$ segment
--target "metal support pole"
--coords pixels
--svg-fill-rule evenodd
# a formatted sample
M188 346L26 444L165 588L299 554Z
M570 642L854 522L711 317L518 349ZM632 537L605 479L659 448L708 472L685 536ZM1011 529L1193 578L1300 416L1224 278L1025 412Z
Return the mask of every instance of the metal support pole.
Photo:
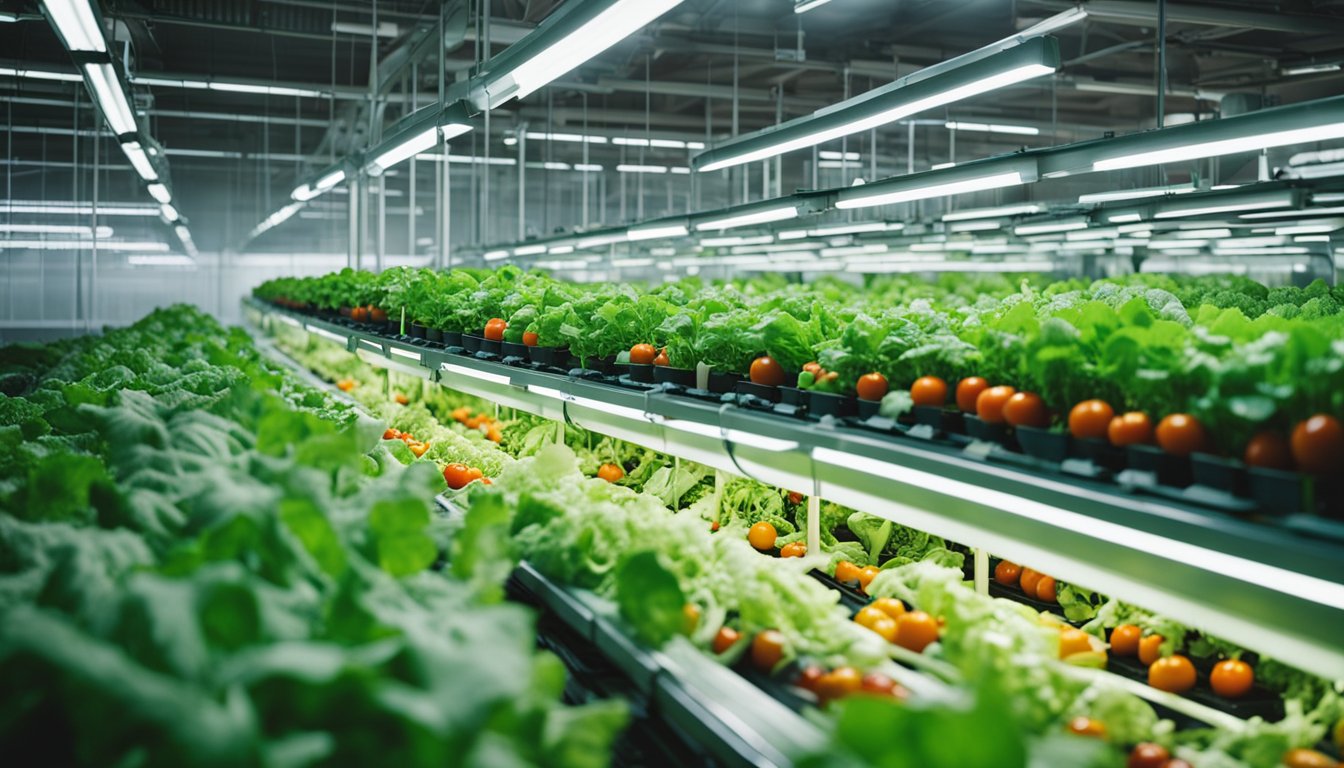
M440 248L440 266L451 269L452 265L451 236L451 181L450 164L445 161L442 165L442 183L441 196L442 204L440 221L441 225ZM447 142L442 142L443 150L446 156L448 149Z
M406 253L411 256L417 253L416 239L417 209L417 163L416 156L411 156L409 164L408 200L407 238ZM411 74L411 112L418 107L418 61L412 63Z
M483 243L490 242L489 229L490 187L491 111L486 109L483 116L484 128L482 136L484 144L484 163L480 166L482 170L480 193L480 209L479 242ZM481 21L482 29L482 60L488 60L490 56L490 30L491 0L483 0Z
M375 271L380 273L385 269L386 249L386 193L387 175L381 176L378 183L376 240L375 247Z
M1166 39L1166 0L1158 0L1158 49L1157 116L1156 127L1163 128L1165 120L1165 92L1167 88Z
M782 196L782 154L774 157L774 170L775 186L774 195L777 197ZM783 122L783 85L776 86L776 123L777 125Z
M100 173L102 140L100 127L93 141L93 172L91 226L92 231L91 248L90 273L88 288L88 313L86 319L86 332L92 332L97 310L96 296L98 247L97 226L100 184Z
M518 156L517 160L518 172L517 215L517 238L520 241L526 238L526 222L525 218L526 198L526 130L518 132L517 140Z
M357 171L349 180L348 187L348 242L347 267L357 269L360 262L360 204L361 180Z

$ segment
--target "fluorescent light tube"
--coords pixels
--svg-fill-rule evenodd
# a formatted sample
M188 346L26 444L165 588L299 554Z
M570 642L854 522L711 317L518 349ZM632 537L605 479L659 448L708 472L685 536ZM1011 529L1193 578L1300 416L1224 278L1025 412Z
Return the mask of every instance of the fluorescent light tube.
M888 231L888 225L884 222L866 222L862 223L835 225L815 228L808 231L807 235L815 237L825 237L839 235L878 232ZM781 236L781 239L788 239Z
M546 47L510 68L500 80L503 85L499 101L491 98L491 106L496 106L510 98L523 98L600 54L680 4L683 0L614 0L594 16L554 41L549 40L550 29L558 29L564 17L557 17L557 26L534 31L528 37L549 42ZM521 48L522 55L527 56L528 48ZM487 91L495 90L492 84L487 86ZM525 41L515 45L527 45ZM502 56L509 57L508 50Z
M695 223L695 229L699 231L728 229L738 227L787 220L795 218L799 215L798 205L787 204L739 214L716 217L701 221Z
M524 135L528 140L538 140L558 142L604 144L608 143L608 138L603 136L586 135L562 133L530 132L525 132Z
M859 162L861 158L860 153L856 152L844 152L828 150L823 150L818 152L819 160Z
M990 219L984 220L974 220L955 222L950 222L947 228L949 232L968 232L997 230L1002 227L1002 223L996 220Z
M585 237L581 237L576 244L579 249L584 249L601 246L609 245L620 242L626 242L626 233L623 229L621 232L615 233L597 234Z
M80 225L26 224L11 224L0 224L0 232L7 233L42 234L70 234L79 235L85 238L93 238L95 234L94 230L88 226ZM99 239L110 237L113 233L112 228L107 226L99 226L95 235Z
M548 255L562 255L572 253L575 251L575 246L571 245L558 245L549 247L547 251Z
M1195 186L1188 184L1168 186L1117 190L1105 192L1083 194L1078 199L1079 204L1084 205L1115 201L1150 198L1191 193L1198 190Z
M993 218L1002 218L1025 215L1038 214L1045 210L1044 206L1037 204L1022 204L999 207L967 210L954 212L943 215L942 221L946 222Z
M929 170L943 170L949 168L956 167L957 163L953 162L944 162L942 163L938 163L931 166Z
M321 190L315 189L307 184L303 184L293 190L291 194L291 198L296 201L303 202L313 199L321 194Z
M160 208L161 215L169 224L176 222L180 217L176 208L170 204L163 204Z
M283 86L215 81L208 81L208 89L216 91L282 96L307 97L314 98L323 97L323 93L315 90L301 89Z
M513 248L513 256L526 256L543 254L547 252L547 246L543 244L535 244Z
M616 168L617 172L624 173L659 174L667 174L669 169L665 166L653 165L619 164Z
M603 166L599 164L573 164L573 170L581 172L599 172L603 171Z
M1340 62L1330 62L1328 63L1311 63L1285 67L1281 69L1282 75L1292 76L1339 71L1342 66Z
M1035 136L1040 134L1040 128L1029 126L998 124L990 124L973 122L949 121L944 124L947 129L951 130L994 133L999 134L1026 135Z
M631 258L629 259L618 259L610 261L610 266L617 268L633 268L653 266L655 260L651 258Z
M73 204L50 204L37 201L16 201L0 200L0 210L10 214L17 213L51 215L91 215L96 212L99 216L130 216L156 217L160 214L157 205L122 203L101 203L95 208L91 203L85 202Z
M929 110L1052 73L1057 69L1059 58L1057 44L1050 38L1036 38L1017 46L912 83L902 80L797 119L728 141L698 156L694 164L699 172L709 172L768 158L872 129Z
M174 255L133 255L128 257L128 264L134 266L192 266L196 263L188 256L172 254Z
M1261 133L1255 133L1219 140L1189 143L1162 149L1136 152L1095 161L1092 165L1092 171L1107 171L1141 167L1256 151L1275 147L1316 142L1344 138L1344 116L1337 122L1316 126ZM1220 120L1208 123L1190 125L1217 125ZM1236 118L1226 118L1230 121Z
M886 205L1016 186L1036 179L1035 158L1012 157L1007 159L970 164L942 170L906 175L843 190L837 194L836 208L848 209Z
M556 162L545 162L542 167L546 170L567 171L571 169L571 167L568 163Z
M684 224L678 223L676 224L656 224L639 227L632 227L627 233L627 240L632 241L638 241L676 237L682 237L689 234L688 228Z
M94 96L113 133L119 136L136 132L137 124L126 94L111 64L105 63L85 63L83 67L87 80L94 92Z
M77 73L72 73L44 70L22 69L7 67L0 67L0 76L4 76L71 82L79 82L83 80L83 76Z
M376 31L373 25L348 22L335 22L331 24L331 32L341 33L367 37L376 34L377 37L394 38L401 34L398 25L392 22L383 22L378 24Z
M95 247L101 251L169 251L169 245L164 242L102 241L86 240L16 240L0 239L0 250L91 250Z
M151 183L147 186L147 190L154 199L161 204L167 204L171 202L171 194L165 184L157 183Z
M1161 206L1155 215L1154 219L1168 219L1185 217L1292 207L1297 203L1297 197L1292 190L1247 195L1241 193L1209 200L1199 199L1182 201L1178 204L1169 203Z
M1344 220L1336 219L1325 223L1278 227L1274 230L1276 235L1306 235L1330 233L1344 226Z
M440 132L438 127L431 127L416 134L377 155L367 166L367 170L373 175L380 175L386 170L415 155L428 150L439 143Z
M45 0L42 4L48 16L70 51L106 52L107 48L103 30L93 9L91 0Z
M773 242L773 238L767 235L749 237L739 236L732 236L713 238L704 238L699 241L700 245L706 247L718 247L748 245L758 245L767 244Z
M509 257L510 254L508 250L499 249L501 250L496 250L488 251L483 254L483 259L487 261L495 261L504 259Z
M318 179L314 186L317 191L326 191L336 186L345 180L346 174L343 169L338 169L329 173Z
M1060 233L1085 229L1089 226L1089 222L1084 218L1017 225L1014 229L1014 235L1026 235Z
M794 11L795 14L801 14L822 6L832 1L830 0L796 0Z
M146 181L157 181L158 176L146 152L139 142L132 141L121 144L122 150L136 172Z

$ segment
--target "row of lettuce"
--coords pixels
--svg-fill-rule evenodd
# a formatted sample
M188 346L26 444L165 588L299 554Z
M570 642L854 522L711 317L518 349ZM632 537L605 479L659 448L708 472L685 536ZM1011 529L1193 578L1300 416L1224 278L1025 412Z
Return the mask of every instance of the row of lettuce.
M802 286L777 277L709 284L690 279L651 287L622 284L577 285L503 266L495 271L396 269L377 274L348 270L319 277L276 279L256 288L257 298L317 313L365 306L385 311L395 329L412 320L444 331L481 335L489 326L506 341L567 349L580 360L616 357L643 343L664 351L668 365L689 369L702 362L718 371L746 376L757 359L769 355L786 377L816 385L804 366L838 374L828 379L838 391L853 393L863 376L877 372L897 391L925 376L953 383L972 377L1039 395L1053 425L1061 429L1075 404L1100 398L1117 413L1143 412L1156 423L1169 414L1191 414L1209 434L1208 447L1222 446L1235 455L1258 433L1268 430L1282 437L1312 415L1344 415L1344 289L1317 282L1305 287L1269 288L1241 277L1181 277L1142 275L1096 281L1039 282L995 276L944 276L934 283L904 276L870 278L862 287L828 278Z
M443 480L432 462L408 460L379 439L385 426L327 391L304 385L261 357L249 337L185 306L155 312L129 328L44 346L0 348L0 675L4 680L0 743L21 761L57 765L303 766L341 764L603 766L628 715L620 701L563 707L564 671L556 657L536 651L532 612L501 600L507 552L486 558L452 552L452 532L432 506ZM452 561L448 571L434 568L445 555Z
M1287 718L1274 724L1253 719L1245 728L1175 729L1150 706L1104 676L1078 675L1079 667L1106 666L1108 654L1125 652L1105 641L1118 626L1146 635L1163 668L1245 657L1238 647L1070 583L1051 581L1056 608L1082 632L1017 603L980 596L966 583L962 553L939 538L830 503L821 504L822 553L808 553L802 544L808 507L799 495L668 458L628 444L505 411L411 378L373 369L342 348L285 326L276 326L282 349L389 421L389 429L432 441L421 459L445 470L458 461L486 467L491 484L471 482L461 494L462 504L506 521L514 551L558 583L593 590L616 603L635 632L653 646L683 635L726 662L758 667L825 699L839 699L835 752L854 764L884 764L892 745L885 734L935 732L901 744L913 765L1023 765L1027 754L1061 765L1111 765L1126 754L1160 751L1199 766L1296 766L1311 746L1344 727L1338 687L1268 658L1253 659L1255 683L1284 696ZM840 594L805 575L818 567L846 582L853 571L873 603L855 616L841 605ZM947 684L950 697L919 683L927 677ZM883 738L865 736L880 727Z

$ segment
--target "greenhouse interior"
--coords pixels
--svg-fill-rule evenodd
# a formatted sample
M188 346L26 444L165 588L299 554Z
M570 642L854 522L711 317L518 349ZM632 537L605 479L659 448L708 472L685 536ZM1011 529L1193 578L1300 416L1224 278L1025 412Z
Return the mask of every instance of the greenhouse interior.
M12 766L199 766L997 768L1341 768L1344 728L1344 1L1322 0L0 0L0 159L0 752Z

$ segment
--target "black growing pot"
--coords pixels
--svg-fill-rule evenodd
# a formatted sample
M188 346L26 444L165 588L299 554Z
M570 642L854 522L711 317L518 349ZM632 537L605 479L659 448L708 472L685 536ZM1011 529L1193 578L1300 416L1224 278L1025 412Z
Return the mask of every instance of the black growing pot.
M427 327L425 337L427 341L436 344L442 344L444 336L442 329Z
M1191 484L1191 466L1188 458L1167 453L1154 446L1144 445L1131 445L1126 447L1127 465L1132 469L1154 473L1161 484L1183 487Z
M1075 457L1089 460L1096 465L1113 470L1117 470L1125 466L1126 460L1126 452L1122 447L1118 447L1103 439L1075 439L1070 440L1070 452Z
M779 386L780 398L780 402L788 405L800 407L806 407L808 400L808 391L800 389L796 387Z
M779 402L781 395L780 388L777 387L755 384L749 381L738 381L735 385L734 391L738 394L743 395L750 395L771 402Z
M581 361L581 364L584 369L597 371L602 374L610 376L616 373L615 355L610 356L598 357L589 357Z
M498 355L502 354L502 341L482 338L479 351L494 355Z
M880 414L881 400L871 400L859 399L857 402L858 414L860 418L867 419L871 418Z
M1260 467L1250 467L1247 471L1250 495L1263 510L1277 514L1291 514L1309 511L1314 494L1313 480L1310 476L1289 471Z
M694 388L696 384L696 371L692 369L675 368L663 365L654 365L653 370L654 380L658 383L667 383L689 388Z
M1024 426L1016 427L1016 438L1024 453L1038 459L1045 461L1060 463L1068 458L1070 438L1069 433Z
M428 328L420 323L413 321L409 326L409 334L412 338L421 339L425 339L426 337Z
M831 416L839 418L857 415L858 411L855 398L849 396L818 392L808 392L808 409L812 416Z
M626 364L627 374L632 381L643 383L654 383L655 379L654 366L650 364L632 364Z
M528 359L533 363L548 366L556 365L555 360L555 353L560 350L550 347L533 346L528 348Z
M945 429L945 424L950 416L959 415L951 413L940 407L921 405L916 405L911 407L910 418L914 424L927 426L935 430L941 431Z
M484 341L483 337L464 333L462 336L462 345L468 353L473 353L479 352Z
M463 334L459 332L443 331L442 334L443 335L442 342L446 347L459 347L463 345Z
M711 370L709 374L707 383L709 391L718 394L733 392L736 385L741 379L738 375L729 373L717 373Z
M1245 465L1238 461L1203 453L1195 453L1190 458L1193 481L1197 484L1241 496L1249 496L1249 482Z
M520 343L502 342L502 354L507 357L517 357L527 359L529 354L529 348L525 345Z
M1006 443L1009 437L1006 425L1002 423L994 423L983 421L978 417L967 414L963 417L966 433L971 437L977 440L1002 444Z
M352 308L347 306L341 306L338 311L338 315L343 318L350 318L352 314Z

